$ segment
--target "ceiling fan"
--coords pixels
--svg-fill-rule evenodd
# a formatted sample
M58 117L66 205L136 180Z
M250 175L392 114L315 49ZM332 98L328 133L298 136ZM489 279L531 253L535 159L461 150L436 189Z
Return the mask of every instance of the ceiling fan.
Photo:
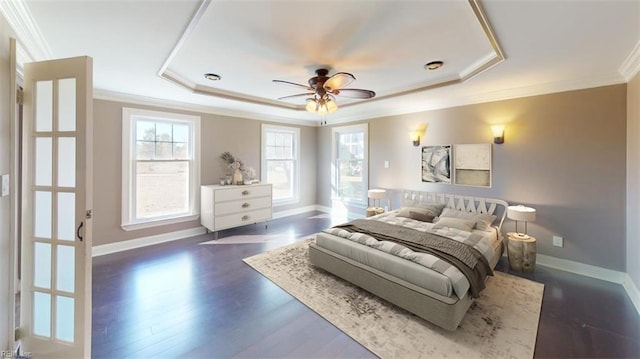
M309 92L277 98L280 100L298 97L307 97L307 101L306 110L310 112L317 112L321 114L325 114L335 111L338 107L335 101L335 96L340 96L349 98L364 99L372 98L376 95L374 91L361 89L343 88L355 80L355 76L349 73L343 72L339 72L328 78L328 70L322 68L315 71L316 75L308 80L308 85L304 85L282 80L273 80L273 82L291 85L307 90Z

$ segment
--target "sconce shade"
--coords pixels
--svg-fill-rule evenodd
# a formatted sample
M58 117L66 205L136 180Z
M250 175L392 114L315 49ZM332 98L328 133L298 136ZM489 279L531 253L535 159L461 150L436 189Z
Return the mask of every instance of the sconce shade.
M493 132L494 142L496 144L500 144L504 143L504 125L493 125L495 126L491 126L492 132Z
M411 131L409 134L411 140L414 146L419 146L420 144L420 132L416 131Z

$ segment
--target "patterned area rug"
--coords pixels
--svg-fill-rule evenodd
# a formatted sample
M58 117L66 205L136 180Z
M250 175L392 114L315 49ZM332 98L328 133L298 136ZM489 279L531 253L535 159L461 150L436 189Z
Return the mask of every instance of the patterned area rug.
M311 265L308 258L308 246L312 239L307 239L294 244L244 259L245 262L313 310L375 354L384 358L533 358L544 285L499 272L489 279L481 297L474 302L457 330L452 332L442 329L355 286Z

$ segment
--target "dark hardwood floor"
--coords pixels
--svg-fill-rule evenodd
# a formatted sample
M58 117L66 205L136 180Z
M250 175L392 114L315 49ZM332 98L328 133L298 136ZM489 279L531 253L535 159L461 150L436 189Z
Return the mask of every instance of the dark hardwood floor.
M93 321L92 358L176 358L281 357L302 358L321 357L370 358L373 354L241 261L243 258L281 246L282 242L276 243L205 245L198 244L214 238L209 234L163 244L97 257L93 261ZM546 284L535 352L537 358L574 358L597 357L640 358L640 317L621 286L598 280L539 266L533 274L511 273ZM267 230L261 223L221 232L220 238L237 234L280 234L292 242L331 226L332 220L318 211L271 221ZM508 265L504 259L497 269L509 273Z

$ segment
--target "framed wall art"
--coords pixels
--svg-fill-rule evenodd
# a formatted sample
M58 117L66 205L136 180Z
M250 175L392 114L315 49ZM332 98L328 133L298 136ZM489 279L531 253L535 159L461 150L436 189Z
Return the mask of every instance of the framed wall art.
M453 165L454 171L455 184L472 186L491 187L492 169L492 144L456 144L453 149L454 163Z
M426 146L422 147L422 182L439 183L451 183L451 145L440 145L438 146Z

